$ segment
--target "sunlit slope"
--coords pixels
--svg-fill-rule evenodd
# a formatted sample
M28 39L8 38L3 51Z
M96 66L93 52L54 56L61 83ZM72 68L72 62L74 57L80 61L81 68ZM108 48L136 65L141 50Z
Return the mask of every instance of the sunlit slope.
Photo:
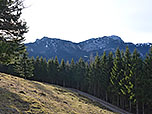
M31 81L20 78L5 74L1 73L0 74L0 114L113 114L113 112L109 111L102 106L78 94L79 93L74 93L69 90L66 89L58 86L47 84L42 83L34 81Z

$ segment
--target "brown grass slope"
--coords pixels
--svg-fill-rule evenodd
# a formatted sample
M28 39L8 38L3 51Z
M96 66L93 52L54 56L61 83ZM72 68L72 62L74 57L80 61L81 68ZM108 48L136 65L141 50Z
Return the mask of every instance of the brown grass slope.
M0 73L0 114L113 114L113 112L109 111L104 107L78 94L64 88L54 85L46 84L34 81L31 81L9 75L8 74Z

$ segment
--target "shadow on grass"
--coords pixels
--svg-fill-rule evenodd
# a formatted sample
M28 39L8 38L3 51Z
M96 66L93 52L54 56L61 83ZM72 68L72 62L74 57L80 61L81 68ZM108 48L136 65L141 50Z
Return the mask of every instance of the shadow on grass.
M66 96L67 95L71 96L72 97L68 97L71 99L75 97L76 98L78 98L78 101L83 103L86 104L92 105L96 107L96 106L104 110L107 110L112 112L112 111L98 103L92 100L91 100L88 98L79 94L80 93L74 92L72 91L67 88L65 88L61 86L52 84L44 83L42 82L42 85L41 83L33 82L31 83L38 89L45 94L47 95L45 96L49 95L49 97L50 97L55 101L60 102L64 102L62 103L68 104L68 101L65 101L65 99L63 99L54 94L55 91L57 94L61 94ZM54 87L52 91L50 88L50 91L47 87L46 88L43 84L52 86Z
M86 104L90 104L94 106L97 106L104 110L107 110L113 112L107 108L104 106L103 106L99 103L92 100L87 97L80 94L76 92L72 92L79 98L79 101L85 103Z
M70 96L80 98L78 99L80 103L81 102L85 104L90 104L94 106L97 106L104 110L107 110L112 112L114 111L112 111L104 106L103 106L99 103L92 100L87 97L82 95L75 91L73 91L69 88L65 88L61 86L57 85L51 85L57 88L54 89L58 92L60 92L60 94L69 93Z
M50 84L47 83L43 83L41 82L41 83L37 83L37 82L32 82L32 83L36 88L39 89L40 91L39 90L37 94L39 94L40 97L43 96L43 97L49 96L50 98L52 98L54 101L61 102L64 100L55 95L54 94L52 90L50 90L44 86L43 84L47 85L47 86L50 86ZM56 87L57 89L58 87ZM42 84L41 83L42 83Z
M29 110L30 110L30 104L26 101L25 101L18 95L9 91L9 90L2 88L0 88L0 114L17 114L24 113Z
M52 95L53 94L52 91L49 90L43 85L41 85L46 83L42 83L42 82L40 83L39 82L32 82L31 84L33 84L36 89L41 90L42 93L39 93L39 94L45 94L45 93L51 94ZM42 83L42 84L41 84ZM44 93L43 93L44 92Z

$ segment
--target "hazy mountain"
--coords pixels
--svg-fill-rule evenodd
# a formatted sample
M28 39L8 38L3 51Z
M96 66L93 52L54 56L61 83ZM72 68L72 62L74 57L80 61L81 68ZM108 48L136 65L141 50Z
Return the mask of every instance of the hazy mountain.
M78 43L74 43L70 41L63 40L54 38L43 37L42 39L37 39L35 42L26 44L28 53L29 53L29 56L34 56L34 57L38 56L42 56L48 59L53 57L57 56L60 61L63 57L66 60L71 60L73 57L76 62L80 57L81 57L86 60L89 60L90 55L96 55L97 51L100 56L105 50L107 53L111 51L114 52L115 52L117 48L119 48L124 51L127 45L132 53L133 51L136 47L139 53L140 53L142 57L148 52L152 44L152 43L139 43L141 44L125 43L120 37L113 35L111 36L107 36L96 38L92 38L88 40Z

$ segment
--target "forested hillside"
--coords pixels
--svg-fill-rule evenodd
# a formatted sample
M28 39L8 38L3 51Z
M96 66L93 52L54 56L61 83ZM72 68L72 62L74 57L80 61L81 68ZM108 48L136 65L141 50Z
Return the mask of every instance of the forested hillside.
M152 65L152 47L144 60L140 56L136 49L131 54L127 47L125 52L121 51L118 48L114 56L111 51L107 56L105 52L102 56L97 54L94 60L90 60L90 62L85 62L81 57L76 64L72 58L71 62L62 60L60 65L57 58L51 59L47 61L45 58L35 58L37 59L31 58L31 63L33 63L34 71L34 76L28 79L55 84L65 87L75 88L93 95L99 98L115 105L133 113L142 114L140 113L150 114L152 111L152 87L151 83L152 73L151 69ZM11 73L15 72L11 69L10 65Z
M105 52L102 56L96 55L95 60L90 61L90 63L85 63L81 57L77 63L74 63L73 58L70 62L62 60L60 65L57 58L48 60L37 57L35 61L33 58L34 68L35 68L34 73L34 77L31 79L42 81L67 87L75 88L93 95L111 103L129 111L135 113L143 113L148 114L152 113L152 86L151 82L152 80L152 69L151 71L152 63L152 47L149 53L144 60L140 58L139 54L136 49L131 55L127 47L125 52L121 51L118 48L114 56L111 52L107 57Z

